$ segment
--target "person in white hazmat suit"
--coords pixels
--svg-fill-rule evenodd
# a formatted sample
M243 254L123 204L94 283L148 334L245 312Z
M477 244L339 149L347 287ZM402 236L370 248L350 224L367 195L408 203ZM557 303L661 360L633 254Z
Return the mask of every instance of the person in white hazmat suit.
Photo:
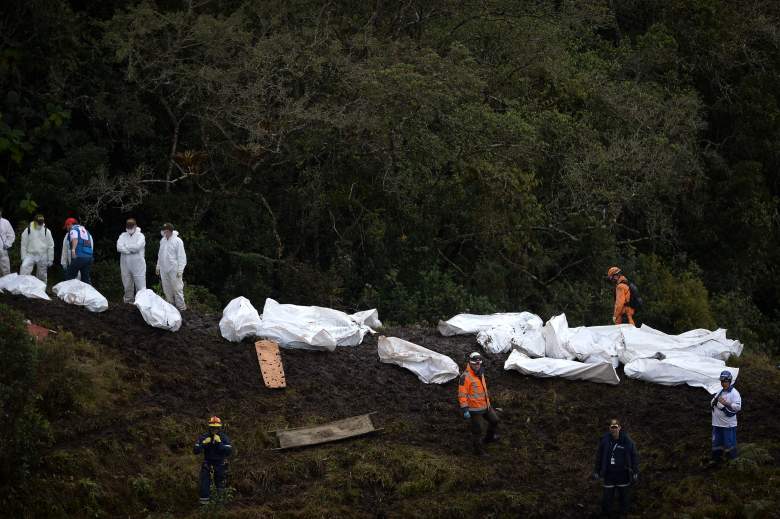
M22 233L21 244L21 257L22 263L19 270L19 275L30 275L35 267L36 271L36 276L45 283L47 282L47 274L48 268L53 264L54 256L54 243L51 232L46 226L44 216L39 213Z
M15 240L15 233L13 228L8 220L2 217L2 208L0 208L0 277L10 274L10 261L8 252L12 247Z
M145 238L135 219L131 218L126 221L126 231L119 236L117 243L117 250L120 254L120 265L122 281L124 288L123 302L132 303L137 292L146 288Z
M187 260L183 242L171 223L164 223L161 233L162 237L160 244L156 269L156 274L160 277L163 290L166 300L181 311L186 310L183 289L183 274Z

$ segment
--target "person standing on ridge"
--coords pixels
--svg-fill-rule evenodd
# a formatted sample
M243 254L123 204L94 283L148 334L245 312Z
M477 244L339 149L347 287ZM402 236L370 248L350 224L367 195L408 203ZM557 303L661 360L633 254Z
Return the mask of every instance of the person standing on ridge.
M84 226L79 224L77 219L72 217L66 219L64 223L64 227L67 231L68 242L70 251L70 261L65 276L65 280L71 280L76 278L80 274L81 281L88 284L91 284L90 272L93 261L93 247L94 241L90 233Z
M625 517L628 513L630 502L630 485L638 480L639 468L638 454L634 443L626 432L622 428L619 421L613 418L609 424L609 430L600 440L596 457L593 476L595 480L601 480L603 488L602 503L602 514L606 517L610 516L615 496L617 493L620 505L620 516Z
M156 275L160 277L163 290L166 300L181 311L186 310L183 287L183 273L186 266L187 260L183 242L171 223L165 223L162 228L156 271Z
M193 450L194 454L204 453L204 460L201 466L199 484L199 500L202 505L208 504L210 500L210 490L212 479L212 471L214 483L219 493L224 491L226 484L227 467L226 458L232 454L232 446L228 435L222 431L222 423L220 417L212 416L209 420L209 432L198 437Z
M733 385L733 378L730 371L724 370L720 375L721 390L713 396L711 401L712 425L712 464L716 465L721 463L724 453L731 459L735 459L737 455L736 430L737 426L737 413L741 411L742 403L740 394Z
M469 423L474 453L478 455L484 454L483 443L487 444L498 440L496 433L499 420L495 410L491 407L484 375L483 359L481 354L473 351L469 356L465 369L460 376L458 390L458 401L462 415ZM485 436L481 438L482 431L481 423L483 419L489 423Z
M632 290L632 285L624 275L619 267L613 266L608 269L607 275L607 279L615 284L615 300L612 320L614 324L621 324L625 322L635 326L634 318L635 312L640 303L640 299L636 290Z
M22 263L19 270L19 275L31 275L34 267L36 270L36 277L45 283L47 282L47 273L49 267L53 264L54 256L54 243L51 232L45 225L45 219L42 214L38 214L30 224L26 227L21 236L21 257Z
M12 247L15 240L15 233L13 228L9 221L2 217L2 208L0 208L0 277L10 274L10 261L8 252Z
M126 231L119 236L117 243L117 250L120 254L120 266L122 282L124 287L123 302L128 303L133 303L136 292L146 289L145 238L135 219L131 218L126 220Z

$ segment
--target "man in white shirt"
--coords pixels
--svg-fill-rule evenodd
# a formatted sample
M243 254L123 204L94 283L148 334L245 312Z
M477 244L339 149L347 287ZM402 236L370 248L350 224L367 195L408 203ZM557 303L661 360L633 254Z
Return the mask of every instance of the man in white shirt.
M15 240L15 233L13 228L8 220L2 217L2 208L0 208L0 277L10 274L10 261L8 252L12 247Z
M119 236L117 243L117 250L120 254L120 265L122 281L124 288L123 302L132 303L137 292L146 288L145 238L135 219L131 218L126 221L126 231Z
M36 276L45 283L47 282L47 269L53 264L54 256L54 242L50 230L46 227L44 216L38 213L35 218L22 233L21 244L21 256L22 262L19 272L20 275L30 275L35 267L36 271Z
M737 457L736 433L737 421L737 414L741 409L741 396L733 385L733 378L730 371L725 370L720 373L721 390L711 399L712 423L712 463L719 464L722 460L724 452L731 460Z
M183 274L187 261L183 241L179 238L178 231L175 231L172 224L164 223L161 233L162 237L160 244L156 269L156 274L160 277L163 290L166 300L181 311L186 310L183 289Z

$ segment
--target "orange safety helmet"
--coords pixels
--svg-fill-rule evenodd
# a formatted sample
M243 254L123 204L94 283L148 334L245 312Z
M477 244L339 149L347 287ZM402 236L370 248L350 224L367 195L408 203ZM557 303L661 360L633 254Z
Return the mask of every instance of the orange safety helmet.
M221 427L222 423L221 419L217 416L211 416L209 420L209 427Z
M617 266L613 266L608 269L607 276L609 278L613 277L613 276L621 273L621 269Z

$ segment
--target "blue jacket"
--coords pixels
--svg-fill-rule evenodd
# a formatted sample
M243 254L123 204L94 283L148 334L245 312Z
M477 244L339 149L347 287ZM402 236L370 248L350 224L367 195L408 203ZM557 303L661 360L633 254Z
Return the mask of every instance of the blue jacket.
M618 470L624 470L631 474L638 474L639 470L639 462L638 453L634 443L626 432L621 429L618 439L614 440L609 432L604 435L600 441L595 462L594 472L598 474L601 478L605 478L607 473L612 465L610 462L613 454L616 462L614 468Z
M223 462L232 452L232 444L227 434L222 431L216 431L200 435L197 440L193 450L194 454L204 453L204 460L211 462ZM213 434L218 434L221 440L220 444L213 440ZM202 442L212 436L211 442L205 444Z

